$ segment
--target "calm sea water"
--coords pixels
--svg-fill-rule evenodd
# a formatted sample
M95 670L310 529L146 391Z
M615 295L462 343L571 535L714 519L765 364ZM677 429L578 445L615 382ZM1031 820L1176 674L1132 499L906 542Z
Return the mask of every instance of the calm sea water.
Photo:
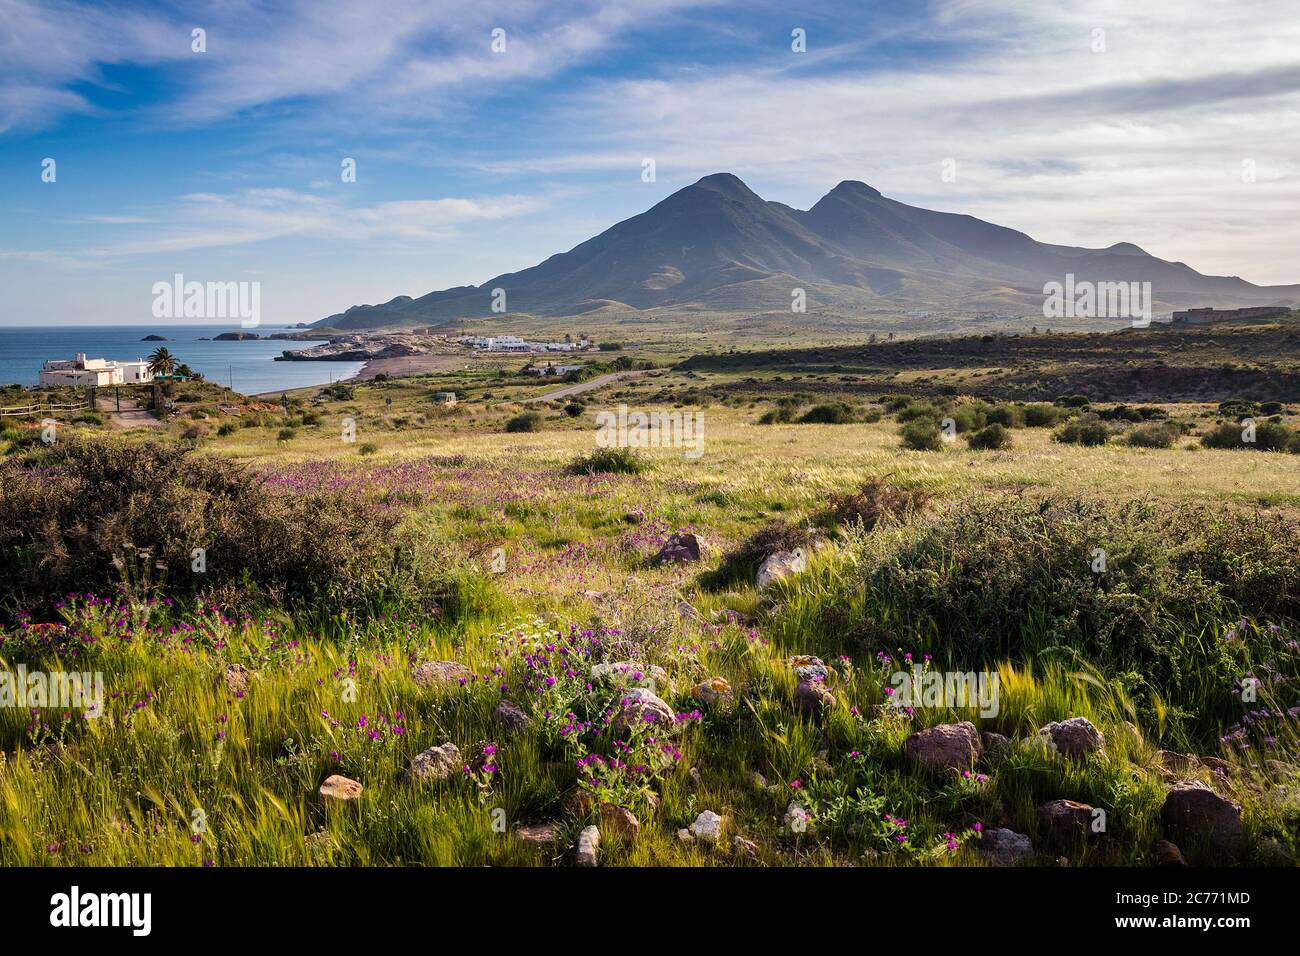
M0 327L0 384L37 384L40 366L48 359L73 359L78 351L90 357L125 361L146 357L158 347L166 347L177 360L204 374L207 378L249 394L328 383L353 376L364 366L362 362L277 362L272 360L286 349L303 348L319 342L300 341L198 341L232 330L231 323L220 325L101 326L21 327ZM274 326L262 326L251 331L261 336L292 329ZM153 333L167 337L167 342L146 342L141 339Z

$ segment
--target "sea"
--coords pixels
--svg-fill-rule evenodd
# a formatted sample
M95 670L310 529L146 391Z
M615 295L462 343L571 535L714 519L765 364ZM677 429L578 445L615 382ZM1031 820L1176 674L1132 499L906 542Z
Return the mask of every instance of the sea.
M329 383L357 375L364 362L316 361L277 362L273 360L285 350L303 348L326 341L263 340L266 335L284 331L301 331L288 326L262 325L249 331L264 338L244 341L210 341L221 333L242 330L227 323L218 325L51 326L47 327L0 326L0 384L37 385L39 369L47 359L73 359L77 353L113 360L133 360L148 357L155 349L165 346L178 361L201 373L208 379L248 395ZM165 336L166 341L141 341L150 334Z

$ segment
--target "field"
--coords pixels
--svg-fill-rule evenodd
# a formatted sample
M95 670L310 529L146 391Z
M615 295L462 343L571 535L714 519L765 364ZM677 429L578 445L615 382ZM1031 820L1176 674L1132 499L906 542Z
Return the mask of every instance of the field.
M0 501L6 622L0 656L10 668L102 673L104 711L93 719L51 707L0 709L0 865L996 865L1170 865L1181 861L1292 865L1299 851L1300 411L1292 323L1230 330L918 340L765 353L627 346L594 371L626 377L561 400L543 399L561 384L516 375L519 360L295 392L285 410L198 385L163 428L109 438L105 424L68 422L47 448L30 427L7 430ZM597 454L597 416L620 409L676 415L676 441ZM770 553L791 555L787 573L760 590L754 576ZM903 695L932 676L957 693ZM1245 418L1261 438L1240 440Z

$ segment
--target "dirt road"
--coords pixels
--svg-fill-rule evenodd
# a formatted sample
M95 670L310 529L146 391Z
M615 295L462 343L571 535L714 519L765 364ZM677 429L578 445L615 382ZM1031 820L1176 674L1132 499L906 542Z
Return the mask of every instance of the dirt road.
M645 374L644 370L625 371L606 374L584 382L572 385L549 392L545 394L522 399L521 403L543 401L566 397L588 391L627 377Z
M157 428L162 426L161 422L145 409L141 408L135 399L123 398L121 404L121 411L117 410L116 400L110 396L99 396L96 403L97 411L108 414L111 427L120 429Z

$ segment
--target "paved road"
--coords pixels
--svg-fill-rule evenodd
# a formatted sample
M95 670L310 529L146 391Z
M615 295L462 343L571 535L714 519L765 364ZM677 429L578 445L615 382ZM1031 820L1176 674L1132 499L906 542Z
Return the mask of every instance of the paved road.
M627 377L645 374L644 370L609 373L584 382L568 386L545 394L522 399L521 403L549 400L566 397L588 391Z

